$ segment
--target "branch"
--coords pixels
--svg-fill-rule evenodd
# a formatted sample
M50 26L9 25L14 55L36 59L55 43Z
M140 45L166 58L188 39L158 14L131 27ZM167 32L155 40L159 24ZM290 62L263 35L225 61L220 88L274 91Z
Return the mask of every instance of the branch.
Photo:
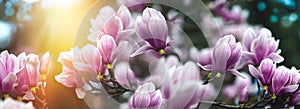
M221 107L228 109L249 109L258 108L262 108L264 107L272 101L271 97L270 99L264 99L260 100L253 104L248 106L244 106L232 105L225 104L220 102L208 101L203 101L199 102L199 103L196 108L197 109L198 109L201 103L208 104L210 104L214 106ZM268 102L262 105L263 106L257 106L261 103L262 103L264 102Z

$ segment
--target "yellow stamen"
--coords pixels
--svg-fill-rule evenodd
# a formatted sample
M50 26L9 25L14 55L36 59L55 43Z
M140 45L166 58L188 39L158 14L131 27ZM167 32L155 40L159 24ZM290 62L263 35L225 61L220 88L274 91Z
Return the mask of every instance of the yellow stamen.
M45 81L47 76L47 75L43 73L42 75L41 73L41 77L42 81Z
M288 97L287 100L288 103L290 101L290 97Z
M240 105L240 107L244 107L246 105L243 103L238 105Z
M209 73L207 77L209 80L211 78L211 74L213 73Z
M112 69L112 68L111 64L107 64L107 69Z
M19 96L18 95L17 100L22 101L23 99L23 97Z
M218 78L219 78L223 75L219 72L218 72L215 77Z
M7 98L9 97L9 94L5 94L3 95L5 100Z
M273 93L271 99L274 100L278 97L274 94Z
M263 86L263 90L267 90L268 87L267 86Z
M160 49L159 52L161 55L165 55L165 51L162 49Z
M97 78L101 80L102 78L103 80L103 77L100 72L97 74Z
M30 89L32 93L36 93L36 88L35 87L31 87L31 89Z

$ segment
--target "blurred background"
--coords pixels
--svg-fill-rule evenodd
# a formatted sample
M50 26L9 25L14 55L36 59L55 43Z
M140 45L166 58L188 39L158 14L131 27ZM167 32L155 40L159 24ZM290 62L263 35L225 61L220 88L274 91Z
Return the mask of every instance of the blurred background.
M56 61L60 52L70 50L70 48L74 46L75 37L79 35L88 35L88 30L77 34L79 27L83 28L80 24L84 23L85 27L89 28L90 24L89 20L82 22L91 6L100 6L96 8L100 9L105 3L99 5L100 2L96 5L97 0L0 0L0 50L6 50L17 55L22 52L41 54L47 51L50 51L52 62L51 72L48 77L47 81L48 83L46 89L48 105L50 109L88 109L84 101L77 98L73 88L67 88L55 81L53 77L61 72L61 64ZM248 10L250 14L248 20L250 24L256 25L258 24L266 27L271 30L276 39L280 39L280 47L282 51L281 55L286 58L283 64L289 67L294 66L300 69L300 22L299 18L300 12L300 0L229 0L234 4L238 4L242 6L242 8ZM95 17L98 11L93 12L89 12L90 16ZM197 40L197 35L195 35L193 39ZM213 0L204 0L206 2Z

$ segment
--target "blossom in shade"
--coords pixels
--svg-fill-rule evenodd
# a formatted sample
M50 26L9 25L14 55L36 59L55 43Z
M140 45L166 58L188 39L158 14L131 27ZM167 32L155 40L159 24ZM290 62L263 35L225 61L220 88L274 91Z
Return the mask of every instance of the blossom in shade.
M117 81L122 85L132 88L133 86L137 86L139 82L138 78L136 77L134 72L133 72L129 66L129 63L127 62L122 62L118 63L115 67L114 70L116 81Z
M274 75L276 68L276 66L271 59L264 59L260 64L257 70L253 65L249 65L249 71L251 74L253 76L258 79L261 85L265 87L265 91L266 90L266 86L272 85L271 84L273 75Z
M215 2L209 4L208 7L212 9L214 13L222 17L225 21L229 22L240 23L246 21L246 19L248 16L247 12L242 10L240 7L235 6L231 9L233 10L229 10L229 8L227 0L215 0Z
M163 55L170 51L170 45L171 44L167 43L168 27L165 19L161 12L158 11L152 8L146 8L143 12L142 16L138 16L136 20L136 33L143 41L148 42L140 48L136 50L132 55L131 53L131 57L133 57L146 52L151 51L154 55L158 56Z
M112 7L108 6L104 6L100 11L96 18L91 20L92 28L90 28L90 32L91 32L88 38L90 41L95 42L103 36L105 35L109 35L111 36L117 41L125 37L127 37L134 33L133 29L131 29L131 14L127 7L126 8L123 4L116 13Z
M255 88L256 86L252 84L252 80L250 75L246 73L240 73L246 78L236 77L236 78L233 84L231 85L226 86L223 91L223 92L226 97L226 98L231 100L235 98L236 97L240 98L238 99L239 103L244 103L244 102L247 98L249 94L252 94L256 92Z
M267 29L265 28L261 29L259 33L255 33L251 28L247 30L246 31L243 38L243 47L244 51L243 56L243 62L240 63L242 67L242 65L253 64L254 66L258 66L261 62L263 59L268 58L272 60L274 62L279 63L283 61L284 60L282 56L279 55L281 51L279 48L278 50L279 40L275 40L273 36L272 38L272 33Z
M235 69L231 69L240 59L242 55L242 48L240 42L236 43L236 40L234 36L232 35L227 35L222 38L219 39L213 49L212 54L212 64L208 65L202 65L199 63L197 63L201 68L208 71L212 71L212 70L220 73L224 73L227 72L233 74L237 76L243 76Z
M300 103L300 91L299 88L296 92L291 95L289 100L288 103L290 106L299 105Z
M212 64L212 49L208 48L205 48L199 51L198 52L197 48L194 47L190 49L190 53L189 53L191 58L196 62L203 66L209 65Z
M139 86L135 92L129 100L129 105L128 103L129 108L138 109L159 109L162 103L162 96L160 90L156 90L154 84L150 82L146 83L142 84L144 85Z

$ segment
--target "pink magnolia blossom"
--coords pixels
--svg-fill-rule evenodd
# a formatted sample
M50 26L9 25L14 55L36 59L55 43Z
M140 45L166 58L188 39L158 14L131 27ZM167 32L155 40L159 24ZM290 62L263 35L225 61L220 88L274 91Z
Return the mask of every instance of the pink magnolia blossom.
M98 41L97 42L97 47L99 50L102 56L103 63L106 65L108 64L112 64L113 59L112 55L113 57L113 52L117 47L116 43L112 36L106 35L105 35Z
M60 83L67 87L75 87L76 89L76 93L78 98L83 98L85 96L85 92L80 89L84 86L84 82L80 76L75 73L75 70L73 64L73 50L66 52L61 52L58 58L58 62L60 62L63 66L62 70L64 70L59 75L55 76L55 80Z
M257 33L252 29L251 28L247 30L246 31L243 38L243 48L244 50L242 59L239 66L241 66L249 64L253 64L254 66L258 66L261 62L264 59L268 58L277 63L279 63L283 61L284 59L283 57L279 55L281 51L282 50L278 49L279 44L279 40L275 40L273 36L272 38L272 33L267 29L264 28L260 30L261 31Z
M8 95L12 90L14 86L14 84L17 80L17 76L16 75L22 68L19 67L19 65L18 60L16 56L12 54L9 54L8 51L2 51L0 55L0 69L1 73L0 78L0 89L2 94L7 97Z
M138 109L143 109L141 108L148 109L159 109L161 104L162 104L162 98L160 90L156 90L154 84L152 83L146 83L140 86L139 86L135 92L129 100L129 105L128 103L129 108Z
M138 16L136 20L136 32L139 37L144 41L146 42L145 45L144 45L131 54L131 57L134 57L138 55L142 54L146 52L151 52L156 56L160 56L165 54L170 51L170 44L166 42L167 37L168 33L168 27L165 18L162 14L162 13L152 8L146 8L143 12L142 16Z
M105 35L109 35L113 37L118 43L120 39L125 38L134 33L133 29L131 29L131 14L129 10L123 4L116 13L113 8L109 6L104 6L100 11L96 18L91 20L92 28L90 28L90 32L91 32L88 37L89 40L93 42L95 42L103 36Z
M214 71L222 73L226 73L226 72L230 73L234 75L243 77L236 69L232 69L232 68L240 59L242 55L242 47L240 43L235 41L237 40L235 38L233 35L227 35L222 38L219 39L213 49L212 54L212 64L208 65L201 65L200 63L196 63L203 69L209 71Z

